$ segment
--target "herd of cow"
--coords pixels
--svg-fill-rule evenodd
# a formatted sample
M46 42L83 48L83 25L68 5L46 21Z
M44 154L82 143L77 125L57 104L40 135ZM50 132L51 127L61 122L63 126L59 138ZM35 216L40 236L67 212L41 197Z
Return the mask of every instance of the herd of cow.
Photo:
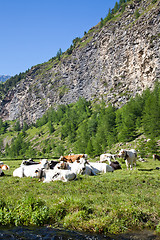
M121 149L118 155L115 155L107 153L100 156L100 162L89 162L87 158L89 157L85 154L80 154L64 156L61 156L58 161L48 161L47 159L43 159L39 162L36 162L31 159L22 161L21 166L13 171L13 176L22 178L23 177L29 177L38 178L44 182L49 182L57 180L63 181L65 182L77 179L77 174L94 175L101 173L112 172L119 169L122 169L120 163L116 159L117 157L125 159L127 169L133 169L133 163L136 169L137 152L134 149L128 150ZM0 161L0 176L3 176L4 174L3 170L9 169L9 166ZM154 161L156 159L160 160L160 156L154 154L153 157Z

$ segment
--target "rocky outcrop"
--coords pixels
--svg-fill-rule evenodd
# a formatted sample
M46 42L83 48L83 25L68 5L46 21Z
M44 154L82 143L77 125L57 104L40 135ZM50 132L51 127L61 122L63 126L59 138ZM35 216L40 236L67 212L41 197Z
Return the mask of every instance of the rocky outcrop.
M29 123L35 122L38 118L42 116L48 108L52 106L55 108L60 104L68 104L77 101L79 97L83 97L89 100L98 101L103 98L107 104L111 103L118 107L120 107L128 101L133 96L137 94L141 94L144 89L153 87L156 80L160 79L160 2L153 3L153 1L146 0L140 1L136 0L128 3L124 12L116 14L113 19L108 22L101 29L99 24L91 29L81 40L74 49L71 55L68 55L67 52L62 55L60 61L56 59L52 59L48 62L31 68L24 79L19 82L15 88L11 90L1 102L0 111L0 115L4 120L8 120L20 119L21 122L25 121ZM138 9L140 15L137 19L135 13Z

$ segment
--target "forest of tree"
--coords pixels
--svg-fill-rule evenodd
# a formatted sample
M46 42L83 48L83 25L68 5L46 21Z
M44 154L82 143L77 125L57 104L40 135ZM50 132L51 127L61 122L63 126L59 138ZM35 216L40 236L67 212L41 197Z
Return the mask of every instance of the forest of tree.
M148 89L144 91L142 95L138 95L134 98L131 98L129 102L121 108L117 110L113 105L106 106L105 101L94 105L90 102L81 97L77 103L66 105L61 105L56 109L49 109L33 126L40 129L43 125L47 126L51 139L54 140L55 126L59 125L59 133L61 141L61 144L57 146L51 141L42 150L42 154L53 151L59 148L59 153L64 154L66 140L69 142L75 152L86 153L92 157L99 155L105 151L107 147L110 147L114 144L120 142L130 142L142 134L154 141L154 139L160 136L160 84L156 83L153 91ZM16 157L21 155L36 156L36 152L31 145L26 139L28 126L25 122L21 129L18 120L14 127L14 131L18 132L17 137L13 138L10 147L7 143L5 150L5 156ZM1 142L4 132L5 134L9 125L1 120L0 121Z

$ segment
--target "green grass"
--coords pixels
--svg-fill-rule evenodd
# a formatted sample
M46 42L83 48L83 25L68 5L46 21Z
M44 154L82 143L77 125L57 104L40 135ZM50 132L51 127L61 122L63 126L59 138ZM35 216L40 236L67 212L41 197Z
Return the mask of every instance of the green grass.
M142 163L138 162L137 169L132 171L127 171L124 162L122 165L123 169L112 173L108 173L96 176L86 176L80 175L77 180L66 183L60 182L42 183L38 179L28 178L18 178L12 176L13 170L19 166L21 161L7 161L6 163L10 165L10 169L5 176L0 178L0 225L40 225L49 224L53 226L62 226L71 229L86 231L105 233L120 233L135 229L145 229L143 228L153 229L160 233L160 170L144 171L139 171L138 169L154 169L160 165L158 161L148 160L148 162Z

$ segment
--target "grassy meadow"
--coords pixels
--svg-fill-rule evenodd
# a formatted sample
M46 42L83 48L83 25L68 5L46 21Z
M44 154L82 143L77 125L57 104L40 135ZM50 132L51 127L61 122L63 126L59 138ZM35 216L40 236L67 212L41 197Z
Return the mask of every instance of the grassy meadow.
M49 183L45 183L41 182L37 179L31 178L20 178L12 176L13 170L19 166L21 161L17 160L3 161L10 166L10 170L5 172L5 176L0 178L0 225L35 225L40 226L48 224L54 227L61 226L70 229L101 233L121 233L137 229L141 230L146 228L154 230L160 234L160 170L156 170L156 167L160 167L160 162L147 159L147 162L137 162L137 168L132 171L127 171L124 163L122 163L122 170L118 170L112 173L108 173L100 175L94 176L79 175L77 180L65 183L57 181Z

